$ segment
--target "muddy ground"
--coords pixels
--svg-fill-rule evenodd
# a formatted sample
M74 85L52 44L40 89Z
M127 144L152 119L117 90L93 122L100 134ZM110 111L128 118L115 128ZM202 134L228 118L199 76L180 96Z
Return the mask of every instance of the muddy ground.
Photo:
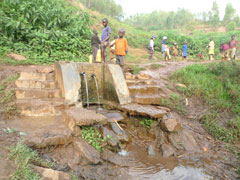
M190 164L195 162L195 167L204 167L207 171L207 173L216 179L225 180L232 180L240 178L235 172L236 168L240 163L234 153L228 150L225 143L217 141L206 132L199 121L202 115L207 111L208 107L203 103L201 99L193 97L187 101L189 101L189 105L185 107L189 113L186 116L173 111L172 116L178 118L183 126L194 134L194 136L200 148L193 154L185 153L180 156L176 157L182 164ZM18 117L5 118L3 114L0 117L0 141L1 145L0 152L0 180L5 180L10 179L10 176L15 172L16 168L15 163L8 158L9 148L12 145L16 144L20 137L19 133L7 133L3 130L9 127L19 129L23 128L23 125ZM195 64L192 62L180 61L182 62L166 62L160 63L164 66L154 70L150 69L151 64L143 64L139 66L146 68L143 72L152 76L157 84L163 87L168 95L172 92L177 92L176 90L169 80L169 75L179 69L191 64ZM153 142L148 131L144 135L144 130L140 128L134 131L132 125L129 125L129 122L126 122L121 125L126 126L130 133L131 131L132 141L133 142L129 148L135 149L136 145L143 149L147 147ZM12 66L0 65L0 79L1 81L12 75L21 71L25 66ZM100 168L86 167L78 171L89 171L89 175L93 171L100 173L108 172L113 177L116 170L112 171L113 166L118 170L118 167L106 163ZM144 152L139 154L144 158ZM209 63L208 61L203 63Z

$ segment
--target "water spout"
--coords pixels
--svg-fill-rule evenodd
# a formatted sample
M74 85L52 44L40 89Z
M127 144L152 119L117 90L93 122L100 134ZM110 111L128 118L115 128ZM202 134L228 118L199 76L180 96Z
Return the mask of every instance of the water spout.
M87 103L87 107L89 110L89 97L88 84L86 74L87 73L83 72L79 74L82 75L84 79L85 83L85 87L86 85L85 89L86 88Z
M99 93L99 89L97 80L96 75L92 74L92 76L91 76L95 81L97 93L98 103L98 109L101 109L100 97Z

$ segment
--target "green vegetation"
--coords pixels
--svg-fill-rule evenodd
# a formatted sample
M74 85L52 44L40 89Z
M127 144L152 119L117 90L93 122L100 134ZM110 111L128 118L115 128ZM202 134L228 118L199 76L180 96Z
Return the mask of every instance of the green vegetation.
M2 107L2 111L1 111L5 116L9 116L17 114L17 108L15 103L12 103L15 97L15 92L13 88L11 88L12 85L19 76L20 75L16 75L18 74L11 76L8 78L4 80L0 83L0 107Z
M44 64L53 62L57 60L67 60L82 61L86 59L86 54L90 53L90 37L91 33L89 27L91 21L90 17L87 13L80 11L68 3L63 0L2 0L0 3L0 17L1 15L0 24L0 53L5 54L12 51L26 56L35 64Z
M106 139L102 137L101 133L94 127L90 126L83 126L82 129L82 138L86 140L87 143L88 141L88 144L92 145L94 148L100 152L102 151L102 146L106 141Z
M152 125L153 121L152 119L140 118L140 123L139 121L140 125L142 125L147 128L150 129Z
M11 178L13 180L39 180L41 179L38 174L34 171L31 165L32 164L37 165L43 167L52 167L53 165L51 162L44 160L41 159L35 151L33 151L24 144L22 142L18 142L16 146L12 146L10 149L10 153L9 155L10 159L14 160L16 164L17 168L16 172L15 173Z
M95 10L103 14L108 15L115 18L120 19L122 19L124 15L123 14L123 10L121 6L122 5L115 4L117 3L113 0L80 0L86 7L90 9Z
M140 65L134 65L132 66L133 70L133 74L137 75L140 71L144 70L145 69L138 66Z
M196 65L189 66L175 73L172 77L174 80L184 84L188 87L184 92L185 96L190 96L195 95L202 98L205 103L209 105L209 112L202 117L201 119L206 129L214 136L218 139L229 142L240 138L240 117L239 119L240 111L240 81L239 77L240 69L240 62L222 62L218 63L205 65L196 64Z
M164 65L160 64L151 64L150 67L153 71L154 70L158 69L162 67L164 67Z

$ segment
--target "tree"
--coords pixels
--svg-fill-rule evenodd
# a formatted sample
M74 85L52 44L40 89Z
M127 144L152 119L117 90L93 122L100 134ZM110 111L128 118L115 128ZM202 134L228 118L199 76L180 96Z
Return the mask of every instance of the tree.
M228 32L233 31L237 30L236 29L236 23L234 21L230 22L227 26L226 29Z
M212 9L210 13L209 21L212 26L217 26L220 20L219 13L219 9L218 5L216 1L214 1L213 4Z
M236 11L233 7L231 3L228 3L226 6L225 10L225 14L223 19L223 23L226 25L231 22L234 18Z

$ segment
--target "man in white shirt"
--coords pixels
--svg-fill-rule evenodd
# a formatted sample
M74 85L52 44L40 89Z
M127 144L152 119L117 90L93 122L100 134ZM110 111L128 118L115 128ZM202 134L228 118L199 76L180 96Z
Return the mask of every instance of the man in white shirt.
M151 36L153 37L150 39L150 42L148 48L150 53L149 60L152 60L152 57L154 53L154 42L155 36Z

